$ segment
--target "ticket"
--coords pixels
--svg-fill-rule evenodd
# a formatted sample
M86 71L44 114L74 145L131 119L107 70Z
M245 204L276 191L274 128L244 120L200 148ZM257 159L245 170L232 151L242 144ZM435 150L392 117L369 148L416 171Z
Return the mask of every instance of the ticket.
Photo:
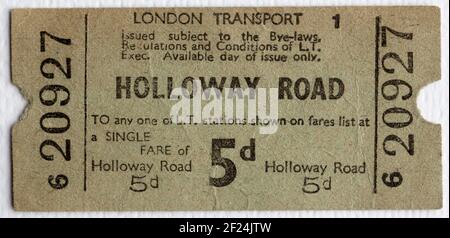
M425 121L416 105L417 96L424 86L440 79L440 8L431 6L403 6L399 7L291 7L84 9L15 9L11 11L11 56L12 80L29 103L12 130L13 205L16 210L27 211L254 210L359 209L436 209L442 207L441 126Z

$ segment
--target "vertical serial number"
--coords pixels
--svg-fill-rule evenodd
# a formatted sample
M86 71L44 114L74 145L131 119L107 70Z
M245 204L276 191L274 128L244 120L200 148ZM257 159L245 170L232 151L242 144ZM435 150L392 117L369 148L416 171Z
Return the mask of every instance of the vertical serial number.
M64 57L65 51L58 50L57 45L61 44L65 47L71 47L71 39L59 37L46 31L40 31L40 53L43 59L40 64L41 80L44 80L45 84L39 91L39 98L41 103L44 107L43 113L40 118L40 127L47 135L40 145L39 152L42 159L55 164L55 160L60 160L66 162L71 160L71 141L65 134L70 128L70 118L67 112L71 110L66 106L70 104L70 92L67 86L71 79L71 57ZM69 178L64 173L64 171L58 171L56 174L48 175L47 181L50 187L54 189L64 189L69 183ZM63 139L59 136L57 141L56 134L62 135Z
M384 52L379 55L380 63L380 86L381 99L385 108L379 112L384 126L383 132L387 132L387 135L382 138L382 154L381 158L390 162L401 159L399 155L405 155L408 157L414 156L414 135L410 127L413 121L413 116L409 108L400 105L416 105L413 103L405 104L404 101L413 99L413 90L410 82L414 73L414 52L408 50L413 39L413 33L409 32L405 32L401 29L394 29L386 25L381 25L380 52ZM381 179L384 185L392 188L401 186L404 179L399 168L392 168L386 171L381 171Z

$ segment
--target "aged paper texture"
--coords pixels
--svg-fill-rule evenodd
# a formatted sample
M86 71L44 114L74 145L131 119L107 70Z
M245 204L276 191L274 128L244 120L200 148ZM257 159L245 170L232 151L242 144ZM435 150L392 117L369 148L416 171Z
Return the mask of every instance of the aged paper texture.
M13 200L15 209L29 211L234 210L367 209L429 209L442 207L440 126L428 123L421 116L415 104L419 89L440 78L440 12L438 7L410 7L163 8L127 9L16 9L11 12L11 57L12 79L30 103L13 129L12 148L13 172Z

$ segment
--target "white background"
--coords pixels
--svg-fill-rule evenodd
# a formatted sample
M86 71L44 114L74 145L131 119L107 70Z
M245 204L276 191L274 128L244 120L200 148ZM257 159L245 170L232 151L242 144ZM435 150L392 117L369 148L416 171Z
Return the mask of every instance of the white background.
M65 1L51 0L1 0L0 5L0 217L449 217L449 134L449 60L448 56L449 44L449 17L448 13L449 5L448 0L435 0L431 1L419 0L367 0L363 1L349 0L282 0L278 1L272 0L261 1L253 0L248 1L240 0L221 0L211 1L195 0L191 1L183 0L174 1L166 0L153 1L138 0L134 1L130 0L115 1L109 0L69 0ZM266 211L260 212L254 211L226 212L222 211L214 212L68 212L17 212L13 210L11 198L11 169L10 146L10 128L20 115L26 104L16 87L11 84L10 71L9 12L11 8L21 8L26 7L35 8L81 7L181 7L232 6L339 6L368 5L430 5L441 6L441 42L442 56L441 65L442 71L441 80L425 87L419 94L418 105L425 119L435 123L442 123L442 150L444 206L441 210L410 210L406 211L400 210L389 211L383 210L361 211Z

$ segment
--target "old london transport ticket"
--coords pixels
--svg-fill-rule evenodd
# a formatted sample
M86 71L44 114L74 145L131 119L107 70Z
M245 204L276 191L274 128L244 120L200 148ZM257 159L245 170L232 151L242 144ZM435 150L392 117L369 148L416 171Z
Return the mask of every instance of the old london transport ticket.
M420 88L440 78L440 9L428 6L398 7L169 8L115 9L15 9L11 11L11 57L12 79L29 103L12 130L13 203L14 209L27 211L136 210L291 210L314 209L433 209L442 207L440 126L426 122L421 116L416 104Z

